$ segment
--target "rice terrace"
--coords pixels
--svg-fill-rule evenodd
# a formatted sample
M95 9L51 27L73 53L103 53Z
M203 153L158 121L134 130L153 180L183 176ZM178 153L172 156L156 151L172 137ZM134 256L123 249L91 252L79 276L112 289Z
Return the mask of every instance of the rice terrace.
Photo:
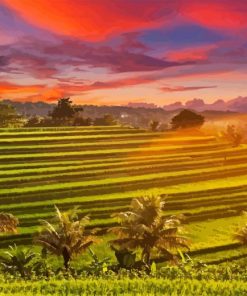
M229 234L246 221L241 212L246 208L247 168L247 146L243 144L236 148L214 136L194 135L172 132L153 132L145 130L118 126L91 127L65 127L1 129L0 138L1 147L0 184L1 212L10 212L19 219L20 226L18 234L10 235L1 238L2 249L13 243L20 245L31 245L34 234L40 229L40 219L51 219L54 215L54 204L63 212L77 205L79 215L90 215L90 228L98 227L104 230L116 224L117 220L111 215L117 212L128 210L129 203L134 198L145 195L161 195L165 200L165 215L182 214L187 234L192 243L188 255L194 260L202 261L206 264L213 265L236 260L247 257L247 250ZM95 253L103 257L108 256L114 261L114 253L108 249L107 240L111 235L103 233L101 242L93 247ZM90 255L84 254L80 260L90 262ZM162 265L166 260L158 257L157 265Z
M213 136L175 136L171 133L154 133L143 130L115 126L111 127L44 128L22 129L2 129L0 135L1 150L0 181L1 212L11 211L20 221L21 229L20 234L2 239L1 244L8 245L10 241L26 244L30 242L30 236L40 227L39 219L47 219L53 217L55 204L64 210L78 205L81 214L90 214L91 226L106 227L116 222L110 214L126 210L132 198L147 194L159 194L165 197L167 215L181 214L185 216L189 235L193 241L191 255L204 258L208 261L231 259L229 250L233 256L243 256L243 251L239 244L232 241L228 232L243 221L242 212L246 208L247 170L247 146L231 147L228 143L220 142Z

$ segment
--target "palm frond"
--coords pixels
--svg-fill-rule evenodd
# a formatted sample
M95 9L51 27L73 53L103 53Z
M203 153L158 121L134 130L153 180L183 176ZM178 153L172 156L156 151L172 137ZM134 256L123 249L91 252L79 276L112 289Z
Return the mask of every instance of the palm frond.
M11 232L16 233L17 231L17 227L19 224L19 220L11 214L7 213L0 213L0 232L2 232L6 233Z
M66 269L71 256L78 254L82 252L93 243L95 242L94 236L85 236L84 234L85 226L90 222L89 216L85 216L79 219L77 215L77 210L76 208L70 211L62 212L55 206L56 212L56 223L52 224L50 222L43 220L41 222L43 226L43 230L39 234L34 240L34 242L42 246L52 253L59 256L66 256Z

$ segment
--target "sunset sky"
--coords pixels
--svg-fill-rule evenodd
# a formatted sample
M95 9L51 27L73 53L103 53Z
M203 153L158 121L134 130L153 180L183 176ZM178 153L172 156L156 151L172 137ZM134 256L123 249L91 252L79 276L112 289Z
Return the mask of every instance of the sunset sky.
M94 104L125 104L129 102L146 102L161 105L200 97L209 103L219 99L230 99L247 94L247 1L241 0L75 0L0 0L0 99L11 99L21 101L43 101L52 102L60 97L69 96L77 103Z

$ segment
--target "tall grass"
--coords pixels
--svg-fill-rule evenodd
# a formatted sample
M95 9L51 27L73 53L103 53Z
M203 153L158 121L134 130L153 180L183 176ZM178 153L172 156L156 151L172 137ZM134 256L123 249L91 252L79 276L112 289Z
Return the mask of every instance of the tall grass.
M29 295L57 295L61 296L66 295L80 295L117 296L122 295L159 296L208 296L243 296L247 294L247 283L240 281L228 281L222 282L210 280L211 281L185 280L173 280L149 278L141 279L131 279L127 278L121 279L104 279L87 278L76 280L72 279L68 280L32 281L33 282L16 281L8 283L0 283L0 295L20 295L18 296Z

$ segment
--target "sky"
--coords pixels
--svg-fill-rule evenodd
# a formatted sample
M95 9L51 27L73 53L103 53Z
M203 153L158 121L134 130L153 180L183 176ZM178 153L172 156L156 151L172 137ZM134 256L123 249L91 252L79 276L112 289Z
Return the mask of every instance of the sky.
M209 103L219 99L227 100L240 96L247 96L246 76L247 72L247 0L72 0L0 0L0 99L9 99L19 101L38 101L53 102L62 97L70 97L76 103L104 105L103 104L123 105L129 102L139 102L154 103L161 106L179 101L183 102L195 98L200 98Z

